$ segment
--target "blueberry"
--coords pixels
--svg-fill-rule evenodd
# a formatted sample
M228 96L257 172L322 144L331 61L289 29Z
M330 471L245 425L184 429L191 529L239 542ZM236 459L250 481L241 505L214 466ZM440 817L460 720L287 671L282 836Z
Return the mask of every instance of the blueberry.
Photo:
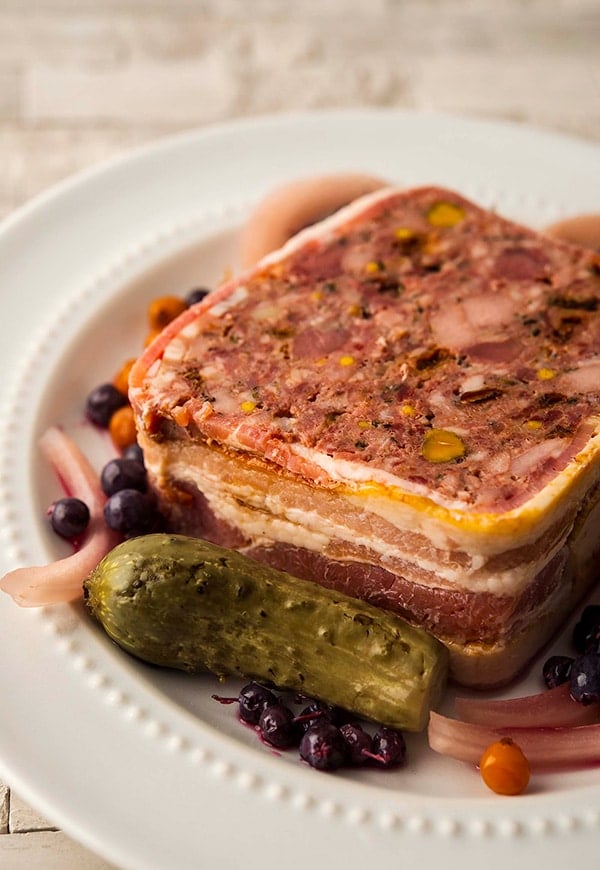
M585 705L591 704L600 701L600 653L585 653L574 660L570 677L570 692L573 699Z
M185 303L189 307L203 300L210 292L210 290L204 287L198 287L188 292L184 298Z
M108 496L125 489L134 489L144 493L147 487L147 479L145 467L135 459L117 458L109 461L101 471L100 481L103 492Z
M309 703L298 716L305 731L313 724L323 721L328 721L339 727L348 722L354 721L354 717L346 710L342 708L320 700L313 700L304 696Z
M346 723L341 726L339 730L346 744L347 748L348 759L351 764L360 765L368 761L369 757L373 752L372 738L369 733L356 724Z
M157 517L153 500L146 494L134 489L123 489L110 496L104 507L104 515L107 525L114 530L120 532L126 537L133 537L145 534L155 529Z
M134 460L145 466L144 454L142 448L136 443L134 443L125 448L122 453L122 458Z
M373 754L378 762L385 767L401 765L406 761L406 745L402 733L395 729L385 726L381 726L373 736Z
M600 604L589 604L584 607L579 620L586 624L597 624L600 620Z
M600 605L587 605L583 610L580 617L573 630L573 642L575 649L580 655L589 652L600 652Z
M90 513L88 507L82 500L72 497L60 499L53 503L50 509L50 520L53 530L60 536L67 539L76 538L83 534L89 523L90 517Z
M549 657L543 665L542 672L543 678L547 688L551 689L568 682L571 672L571 668L574 660L571 656L558 655Z
M127 397L122 393L111 383L104 383L97 387L89 393L86 400L85 411L86 415L91 422L103 428L107 428L111 418L115 411L129 403Z
M331 771L339 768L345 763L348 757L347 745L339 729L330 722L322 722L312 726L304 735L300 743L300 757L314 768L324 771Z
M277 748L287 749L298 744L300 731L297 724L294 720L294 715L290 708L280 703L276 703L265 707L260 716L258 723L261 735L265 742Z
M349 711L341 707L334 705L330 705L329 708L333 724L340 728L344 724L355 722L356 717L352 715Z
M267 706L271 706L277 704L277 697L271 690L255 682L251 682L242 688L238 696L239 712L240 718L244 721L251 724L258 724L261 714Z
M296 718L301 726L303 731L306 731L316 723L325 721L333 724L334 713L333 709L327 703L316 700L309 703L300 713Z

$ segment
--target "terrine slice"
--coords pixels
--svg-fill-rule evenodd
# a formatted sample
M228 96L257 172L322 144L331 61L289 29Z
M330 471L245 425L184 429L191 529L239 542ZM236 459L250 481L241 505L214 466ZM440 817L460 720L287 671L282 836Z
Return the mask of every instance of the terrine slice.
M548 238L483 209L452 191L431 187L405 191L387 189L365 197L309 229L181 315L144 353L131 374L130 393L151 480L173 530L196 534L236 547L272 564L395 610L436 635L451 648L453 675L464 684L485 686L508 681L533 657L593 581L600 550L600 259L596 253Z

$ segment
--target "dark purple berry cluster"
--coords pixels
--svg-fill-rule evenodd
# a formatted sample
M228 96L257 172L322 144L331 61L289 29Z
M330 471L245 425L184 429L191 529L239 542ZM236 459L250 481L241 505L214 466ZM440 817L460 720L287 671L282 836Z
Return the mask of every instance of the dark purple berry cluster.
M106 382L101 384L93 389L87 396L85 406L85 413L87 418L97 426L104 429L108 428L109 423L112 416L119 409L126 406L128 402L127 396L120 391L110 382Z
M103 468L100 475L100 485L107 498L104 508L104 517L107 525L127 538L161 530L161 518L154 499L148 491L147 478L142 452L136 444L126 448L121 457L111 459ZM52 527L57 534L74 542L83 535L89 523L90 515L87 505L80 499L69 497L57 500L49 507L48 514Z
M129 538L160 530L159 518L154 500L148 492L147 478L142 451L137 444L132 444L124 449L119 457L109 461L101 471L100 480L101 487L107 498L104 510L104 518L110 528ZM86 415L91 421L105 428L115 410L127 403L127 398L111 384L103 384L91 391L86 400Z
M143 456L136 444L124 451L121 457L110 460L101 471L100 482L107 499L104 509L104 518L110 528L121 533L126 539L160 530L160 517L154 498L148 491L146 470L143 461Z
M553 655L545 661L543 667L543 678L549 689L569 682L570 693L573 699L585 705L600 702L600 604L590 604L584 608L573 630L572 637L572 644L575 655Z
M86 530L90 520L90 512L88 507L80 498L70 497L64 497L53 502L48 509L48 514L52 528L56 534L68 540L75 541L83 535Z
M120 451L120 457L108 462L102 470L100 481L102 489L107 497L104 513L106 524L127 538L162 530L162 522L154 500L148 491L146 471L142 449L135 443L117 443L113 436L113 441ZM122 384L118 375L114 382L104 382L93 388L86 397L84 409L86 418L100 429L109 429L114 415L129 404L126 381ZM55 533L77 545L89 525L90 515L88 506L78 498L66 497L53 502L48 508L47 515ZM209 288L198 286L191 289L180 301L183 307L190 307L200 302L211 292Z
M406 760L406 745L402 733L395 729L381 725L372 734L348 712L320 701L307 698L291 700L287 697L257 682L251 682L244 686L236 697L211 696L220 703L236 703L240 720L254 727L263 743L278 749L298 749L300 758L314 768L323 771L333 771L342 767L369 765L383 769L403 765ZM293 704L302 704L302 710L295 712Z

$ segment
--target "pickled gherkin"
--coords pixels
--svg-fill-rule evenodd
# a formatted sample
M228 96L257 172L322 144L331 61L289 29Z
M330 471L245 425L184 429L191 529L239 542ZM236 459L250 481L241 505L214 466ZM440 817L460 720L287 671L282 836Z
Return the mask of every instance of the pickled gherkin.
M127 540L108 553L83 584L87 606L109 636L124 650L145 662L195 673L208 671L221 677L234 675L270 682L282 689L298 691L349 710L355 715L401 729L418 732L426 726L430 709L436 706L447 679L447 650L436 639L392 613L259 563L241 554L195 538L166 534L153 534Z

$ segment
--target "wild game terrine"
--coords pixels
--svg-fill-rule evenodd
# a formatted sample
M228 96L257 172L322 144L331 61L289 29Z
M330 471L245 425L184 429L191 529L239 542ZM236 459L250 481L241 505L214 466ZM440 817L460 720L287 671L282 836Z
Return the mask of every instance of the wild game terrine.
M405 191L387 189L367 196L293 238L288 244L184 313L147 349L131 373L130 394L150 477L172 530L204 537L299 575L393 610L431 631L450 648L453 676L465 685L488 686L505 683L519 672L546 641L594 579L600 551L600 257L593 252L552 240L482 209L452 191L432 187Z

